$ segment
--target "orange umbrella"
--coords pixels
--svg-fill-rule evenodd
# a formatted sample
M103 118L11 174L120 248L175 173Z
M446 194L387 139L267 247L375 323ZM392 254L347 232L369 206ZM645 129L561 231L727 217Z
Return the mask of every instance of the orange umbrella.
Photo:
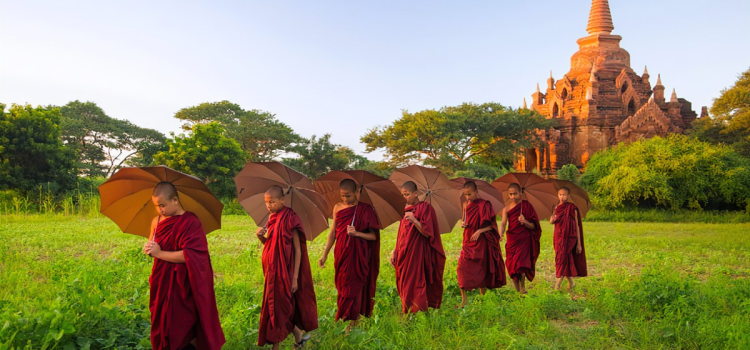
M327 213L329 217L332 217L334 205L341 201L339 189L340 182L345 179L352 179L358 184L360 196L359 200L365 203L372 205L376 213L381 229L383 229L395 222L400 221L403 216L406 202L401 193L394 183L386 179L363 170L350 170L348 171L331 171L314 182L315 189L324 196L327 204Z
M401 169L397 169L391 174L390 179L400 188L406 181L412 181L416 183L417 187L420 192L419 199L427 202L431 204L435 210L437 216L439 233L450 233L455 225L462 216L461 207L457 205L456 197L461 197L462 192L457 183L451 181L443 174L439 170L416 165L412 165Z
M591 203L587 191L572 182L565 180L553 179L557 190L563 187L567 187L570 191L569 200L575 204L579 209L581 217L585 217L586 213L590 210L592 204Z
M259 226L265 226L270 215L265 205L264 194L272 185L279 185L285 192L285 205L293 210L300 217L306 236L307 240L312 240L329 227L326 215L326 202L322 195L316 192L311 181L302 174L278 162L256 162L254 163L247 163L234 179L237 189L238 201Z
M115 222L123 232L134 234L148 238L151 234L150 227L152 221L158 214L151 200L151 196L156 185L162 182L171 182L177 190L180 202L184 209L197 215L206 234L221 228L221 215L224 205L216 198L202 181L196 177L176 171L165 166L154 167L134 167L122 168L113 175L104 183L98 187L101 199L100 212Z
M527 200L534 208L540 220L548 218L552 215L554 206L558 203L557 190L553 181L544 179L536 174L530 173L509 173L492 182L493 186L504 192L503 200L507 203L510 200L507 194L508 187L513 183L518 183L521 188L522 198Z
M451 180L459 185L459 188L463 188L463 185L468 181L473 181L477 186L479 197L490 202L495 213L501 213L504 207L503 196L502 192L483 180L463 177L459 177ZM464 196L460 195L457 201L461 208L464 208L463 204L466 200Z

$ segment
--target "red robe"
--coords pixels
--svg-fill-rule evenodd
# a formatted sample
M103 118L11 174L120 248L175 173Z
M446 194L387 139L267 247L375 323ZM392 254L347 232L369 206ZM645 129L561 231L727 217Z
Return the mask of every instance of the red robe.
M304 231L300 220L296 213L287 206L275 213L272 213L268 220L267 238L264 244L262 256L263 271L265 279L258 339L258 346L262 346L268 343L279 343L284 340L295 327L308 332L318 328L318 320L316 300ZM293 237L294 233L298 235L300 243L300 264L297 281L298 289L295 293L291 292L294 269L294 254Z
M443 292L443 275L446 257L443 248L436 215L434 208L428 202L420 202L415 205L406 207L405 212L413 212L423 231L426 236L419 232L416 227L410 220L402 219L399 228L395 250L395 270L397 287L402 301L402 311L405 313L421 311L427 311L428 307L440 308Z
M225 341L219 318L214 290L213 272L205 234L197 216L189 211L182 215L169 217L159 223L154 232L154 239L164 251L183 251L185 263L173 263L154 258L152 273L149 279L150 287L150 300L149 307L152 315L151 340L153 349L158 350L167 349L172 350L184 348L196 337L198 349L220 349Z
M465 209L465 217L462 249L458 261L457 271L459 287L465 290L470 290L478 288L488 288L492 289L501 287L506 284L505 268L499 244L500 238L496 220L496 215L490 202L482 199L478 199L468 203ZM493 228L489 231L484 232L477 241L471 241L471 237L478 229L489 226Z
M535 274L535 267L540 251L540 245L541 229L538 217L532 205L528 201L524 200L518 204L507 212L508 228L506 232L506 265L508 273L513 280L519 280L524 274L529 281L533 281ZM534 230L529 230L517 220L522 213L526 220L534 224Z
M355 206L346 208L337 212L334 225L336 240L334 251L335 267L335 283L338 294L337 301L338 309L334 320L357 320L361 314L369 318L373 311L376 288L376 281L379 273L380 259L379 223L374 210L369 204L360 202ZM353 220L355 229L359 232L366 232L375 233L378 239L370 241L357 237L349 236L347 232L347 226L352 225Z
M585 254L584 237L580 213L576 205L570 202L566 202L558 206L555 210L556 219L553 239L556 254L555 259L556 277L582 277L587 276L587 267ZM576 219L577 219L580 234L582 251L579 255L576 251L577 242L576 225Z

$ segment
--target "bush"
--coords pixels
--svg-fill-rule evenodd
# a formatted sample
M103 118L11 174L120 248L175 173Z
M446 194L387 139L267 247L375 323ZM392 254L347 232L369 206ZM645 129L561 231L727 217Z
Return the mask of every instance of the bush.
M568 164L558 169L556 174L558 179L570 181L575 182L577 178L580 173L578 169L574 164Z
M582 185L599 198L597 204L607 208L620 208L629 205L638 205L650 207L702 209L736 209L745 210L750 202L750 161L726 146L714 145L681 135L671 135L665 138L657 137L647 140L641 140L628 145L621 144L608 150L597 152L588 163L586 172L581 179Z

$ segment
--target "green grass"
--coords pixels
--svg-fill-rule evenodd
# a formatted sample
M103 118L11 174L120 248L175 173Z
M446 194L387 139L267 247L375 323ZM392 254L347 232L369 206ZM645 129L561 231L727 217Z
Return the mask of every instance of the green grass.
M703 224L586 222L585 227L590 276L579 280L575 295L553 292L554 258L549 224L543 226L542 248L536 280L531 284L528 297L520 297L508 286L481 297L472 293L469 304L463 311L452 308L460 299L455 273L460 244L459 230L443 236L448 257L445 275L444 308L403 318L394 281L394 272L385 260L395 243L394 226L382 232L382 262L375 313L348 336L341 334L346 324L332 322L336 306L332 264L323 269L313 266L321 328L313 333L309 348L382 349L500 349L750 349L750 224ZM48 215L0 215L0 349L149 348L148 278L152 261L140 253L144 239L119 232L107 218ZM252 233L255 227L248 216L225 216L222 230L209 235L219 310L227 342L226 349L254 348L256 342L263 280L260 262L260 246ZM321 237L310 245L311 260L319 258L325 241ZM292 346L289 339L282 346Z

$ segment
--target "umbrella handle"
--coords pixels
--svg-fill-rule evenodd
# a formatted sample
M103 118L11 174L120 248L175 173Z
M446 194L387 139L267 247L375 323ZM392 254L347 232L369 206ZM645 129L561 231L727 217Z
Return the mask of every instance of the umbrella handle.
M355 208L353 218L351 224L351 226L354 226L354 224L356 217L358 206L359 205L355 206Z

